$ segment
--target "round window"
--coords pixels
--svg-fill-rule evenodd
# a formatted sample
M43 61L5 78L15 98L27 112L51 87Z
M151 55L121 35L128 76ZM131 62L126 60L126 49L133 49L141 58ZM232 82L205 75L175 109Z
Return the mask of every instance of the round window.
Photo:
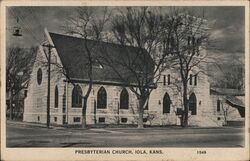
M39 68L37 72L37 83L40 85L42 81L42 70Z

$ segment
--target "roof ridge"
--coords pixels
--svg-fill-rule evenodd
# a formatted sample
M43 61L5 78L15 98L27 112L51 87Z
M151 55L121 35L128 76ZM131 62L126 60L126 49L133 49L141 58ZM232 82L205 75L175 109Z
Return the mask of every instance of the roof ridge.
M87 39L86 39L79 37L65 34L53 32L49 32L49 34L54 34L67 37L79 39L81 40L85 40L90 41L97 42L97 40ZM114 45L125 47L133 48L138 49L139 49L139 47L135 47L130 45L123 45L113 42L109 42L103 41L101 40L100 42L105 44ZM146 51L145 48L144 50Z

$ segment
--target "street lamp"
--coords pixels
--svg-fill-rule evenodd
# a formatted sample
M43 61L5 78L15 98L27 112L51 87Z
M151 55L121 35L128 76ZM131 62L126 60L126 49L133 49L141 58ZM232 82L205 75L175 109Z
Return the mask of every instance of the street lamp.
M21 27L19 27L19 19L20 18L16 17L16 22L17 20L16 26L13 27L13 34L11 35L18 37L22 36L21 31Z

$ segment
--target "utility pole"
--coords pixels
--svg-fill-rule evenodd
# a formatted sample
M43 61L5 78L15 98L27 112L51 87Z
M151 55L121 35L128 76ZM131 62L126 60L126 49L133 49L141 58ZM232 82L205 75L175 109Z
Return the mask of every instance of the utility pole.
M51 67L51 49L55 47L49 44L45 44L41 46L49 48L48 49L48 53L47 57L48 61L48 79L47 94L47 128L50 128L50 83Z

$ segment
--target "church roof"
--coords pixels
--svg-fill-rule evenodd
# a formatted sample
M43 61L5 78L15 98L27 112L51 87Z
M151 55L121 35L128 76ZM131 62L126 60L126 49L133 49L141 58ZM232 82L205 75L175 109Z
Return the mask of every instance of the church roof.
M74 80L88 80L89 78L87 69L89 66L88 56L84 45L86 41L89 49L93 50L91 57L94 58L93 73L93 82L107 82L132 83L137 83L135 75L125 66L129 65L131 68L137 67L141 71L146 68L149 75L153 75L154 64L152 59L146 51L142 54L138 55L140 49L130 46L124 46L112 43L103 42L91 40L86 40L81 38L53 33L50 32L49 34L54 44L63 65L69 77ZM113 66L108 65L104 60L108 60L114 62ZM119 71L119 75L113 68L111 68L115 66L116 71ZM120 73L123 79L119 76ZM126 65L121 65L123 63ZM136 66L133 67L132 64Z

